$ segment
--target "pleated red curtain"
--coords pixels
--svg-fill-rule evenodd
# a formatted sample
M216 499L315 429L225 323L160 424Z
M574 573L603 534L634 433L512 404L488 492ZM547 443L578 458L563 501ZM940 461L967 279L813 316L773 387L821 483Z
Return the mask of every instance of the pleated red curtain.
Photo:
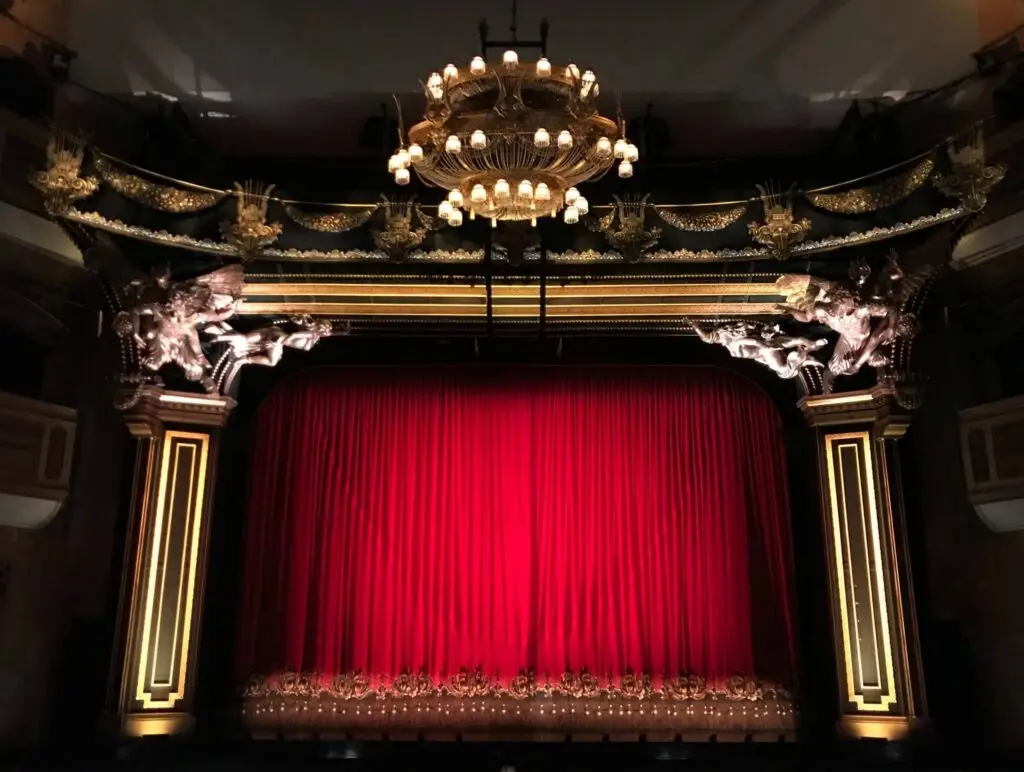
M538 368L343 368L311 372L279 387L259 410L251 467L244 586L238 654L239 676L266 675L288 669L333 674L356 671L382 677L423 669L437 679L477 666L500 681L528 668L556 679L566 669L614 678L628 672L662 675L698 674L713 684L740 673L791 682L795 661L786 470L777 411L766 396L745 379L713 368Z

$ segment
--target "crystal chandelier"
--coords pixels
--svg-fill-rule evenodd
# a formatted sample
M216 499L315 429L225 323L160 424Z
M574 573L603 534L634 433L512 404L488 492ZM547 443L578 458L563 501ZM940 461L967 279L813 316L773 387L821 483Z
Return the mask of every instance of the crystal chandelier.
M441 72L433 72L425 82L426 106L423 120L410 128L407 140L400 125L399 149L389 159L388 167L398 185L409 184L411 167L425 183L449 191L438 212L452 226L461 225L464 216L489 218L494 226L499 221L532 221L562 212L565 223L574 225L590 206L575 186L601 177L617 162L619 177L631 177L639 149L626 138L623 120L613 121L599 114L596 101L600 89L595 73L572 64L556 67L545 57L547 24L541 24L541 42L516 42L514 8L511 43L487 43L486 24L481 24L483 51L498 45L541 49L542 56L536 62L521 62L517 51L508 47L497 64L489 64L482 55L474 57L467 66L446 65Z

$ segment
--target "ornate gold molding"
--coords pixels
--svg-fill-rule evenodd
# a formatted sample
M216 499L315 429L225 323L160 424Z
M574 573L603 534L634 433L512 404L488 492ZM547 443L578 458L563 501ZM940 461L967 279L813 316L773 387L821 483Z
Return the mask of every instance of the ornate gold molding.
M181 188L157 183L122 170L106 158L98 154L94 158L93 166L103 180L119 194L131 200L160 211L176 214L195 213L215 206L228 195L224 192L193 188Z
M678 211L665 206L657 206L653 207L660 218L675 229L688 232L713 232L723 230L739 221L749 208L747 202L727 209L721 210L693 209Z
M429 734L436 737L482 734L505 737L559 735L635 738L674 740L679 734L696 739L714 734L724 740L758 739L769 740L792 736L799 725L795 702L783 687L740 675L713 689L699 676L685 675L669 679L629 673L612 683L589 674L568 672L553 682L539 683L531 673L521 673L502 686L481 672L466 670L438 682L421 673L403 673L391 679L371 679L359 672L327 677L315 674L285 673L275 677L252 679L243 695L243 721L254 735L300 734L311 731L342 733L352 731L371 734Z
M907 170L890 176L875 184L863 186L840 192L809 192L804 195L813 206L826 211L841 214L864 214L894 205L905 199L928 180L934 168L934 157L929 155Z
M232 244L128 224L118 219L110 219L96 212L86 212L71 208L61 214L66 219L110 233L153 243L221 256L234 256L238 252ZM965 215L963 207L953 207L890 226L880 226L864 231L807 241L792 248L790 254L800 256L853 246L862 246L949 222ZM763 260L772 258L767 249L747 246L714 250L658 250L645 253L644 261L664 263L704 263ZM307 250L266 247L260 253L261 258L274 261L339 263L344 262L380 262L389 260L390 256L382 250ZM448 263L467 263L483 261L484 250L434 250L412 252L405 258L409 262ZM617 252L586 251L550 252L549 259L554 263L595 263L624 261ZM526 262L539 260L536 256L526 256Z

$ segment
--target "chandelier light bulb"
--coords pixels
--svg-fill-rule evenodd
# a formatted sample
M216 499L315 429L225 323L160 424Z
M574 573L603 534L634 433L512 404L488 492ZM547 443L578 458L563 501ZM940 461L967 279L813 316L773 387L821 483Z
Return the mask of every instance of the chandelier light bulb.
M402 166L397 152L391 156L388 161L388 171L392 173L403 167Z
M572 148L573 144L573 138L571 134L568 130L563 130L558 134L557 142L558 148L562 150L567 150Z
M533 188L532 183L528 180L524 179L519 183L518 190L518 195L523 198L529 199L533 199Z
M570 64L566 67L565 74L567 79L574 80L578 80L580 77L580 71L578 67L574 64Z
M435 72L429 76L427 83L427 89L430 96L437 101L443 97L443 81L442 77L439 73Z
M624 159L619 165L618 170L618 177L625 179L633 177L633 170L632 163Z
M400 148L395 154L401 168L407 168L410 164L411 160L411 156L408 150L404 148Z
M627 162L634 163L639 160L639 154L637 146L630 142L627 146L624 158Z
M510 195L510 187L508 181L504 179L499 179L494 186L494 197L498 200L507 199Z
M448 224L453 227L458 227L462 225L463 219L463 215L461 211L455 208L451 213L448 218Z
M607 158L611 156L613 152L611 141L606 137L601 137L597 142L595 148L596 155L600 158Z
M629 143L624 138L620 138L615 141L614 148L614 158L618 160L624 160L626 152Z
M542 57L537 61L536 70L537 77L549 77L552 73L552 67L550 62L546 57Z
M458 137L453 134L448 137L445 144L445 150L450 153L456 154L461 151L461 143Z
M415 164L420 162L423 160L424 154L422 147L418 144L414 143L408 147L408 153L411 163Z
M578 189L574 187L570 187L566 192L564 197L566 205L572 206L577 200L580 196Z
M550 143L550 136L546 129L540 128L536 130L534 137L534 144L536 148L543 149L549 147Z
M408 169L404 167L394 170L394 180L396 184L401 186L406 185L410 182L410 173Z
M485 187L481 184L477 183L473 187L470 194L470 198L473 203L484 203L487 198L487 193Z
M589 203L587 199L583 196L579 196L575 201L574 205L581 215L586 215L589 211Z
M539 182L534 189L534 197L536 201L543 202L549 201L551 197L550 190L547 184L543 182Z
M486 136L482 130L478 129L472 132L470 140L470 146L474 149L481 150L486 148L487 144L487 140Z
M471 60L470 69L471 74L476 75L482 75L486 70L486 64L484 60L481 56L476 56Z
M596 96L596 85L597 81L595 73L591 70L584 71L582 78L582 82L580 91L583 98L593 95Z
M565 224L572 225L577 223L579 219L579 210L574 206L569 206L564 210L564 214L563 216Z
M458 68L454 64L450 63L445 66L443 73L445 80L449 81L453 81L458 78Z
M518 66L519 60L517 52L513 50L506 50L503 55L503 64L510 69Z
M457 189L452 189L448 195L448 200L451 204L453 208L458 208L462 206L464 200L461 191Z
M439 204L438 209L438 215L446 220L451 216L454 209L451 202L446 199Z

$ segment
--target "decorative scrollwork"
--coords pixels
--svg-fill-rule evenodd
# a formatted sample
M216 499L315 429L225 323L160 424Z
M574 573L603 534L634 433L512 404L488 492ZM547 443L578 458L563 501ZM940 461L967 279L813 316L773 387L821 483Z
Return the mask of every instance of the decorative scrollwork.
M226 197L226 192L195 189L185 189L157 183L147 180L140 176L123 171L101 155L95 154L93 165L103 180L122 196L157 210L174 214L193 213L213 207Z
M57 131L49 137L46 149L47 169L33 172L28 176L28 182L42 194L45 209L52 216L60 216L67 212L75 202L91 196L99 187L98 178L91 176L80 176L85 153L83 141L66 133Z
M840 192L810 192L804 195L813 206L826 211L841 214L864 214L894 205L905 199L929 179L934 168L934 158L930 154L909 169L885 178L881 182Z
M768 248L772 256L777 259L785 259L793 247L803 241L810 231L811 223L807 218L794 219L792 200L792 189L786 194L774 191L769 187L758 185L764 210L764 223L748 223L748 229L754 241Z
M645 226L645 217L649 195L641 198L629 197L622 199L615 195L616 207L598 220L595 227L588 219L588 227L603 234L607 242L623 256L627 261L634 262L638 260L649 250L656 246L661 236L661 229L656 227L648 229Z
M456 696L469 698L485 696L495 691L496 687L480 668L473 670L464 669L450 677L447 687L448 692Z
M382 699L402 699L452 697L471 699L490 697L521 701L539 697L563 697L582 700L599 699L648 700L663 698L675 701L756 700L791 696L787 690L778 685L749 676L737 675L724 680L715 688L711 688L703 677L693 674L683 674L673 677L628 672L615 679L600 679L585 669L580 671L567 670L555 681L539 686L533 671L522 671L503 685L500 679L488 676L481 668L465 668L447 678L433 679L424 671L405 671L392 678L372 679L360 671L327 677L314 673L285 672L275 677L251 679L244 688L245 696L305 696L321 694L344 700L359 700L371 697Z
M943 194L959 200L964 208L970 212L979 212L986 205L989 193L1004 177L1008 167L1004 164L987 165L983 130L978 126L975 130L962 137L950 139L947 144L947 153L952 169L950 174L936 173L933 177L933 183Z
M340 233L350 231L367 223L379 207L375 206L363 208L356 208L335 212L312 213L304 211L290 204L286 204L284 208L289 217L299 225L310 230L328 233Z
M653 206L659 217L672 227L680 231L695 232L713 232L723 230L737 222L746 213L748 205L744 203L727 209L714 211L710 211L704 208L686 211L680 211L660 206Z
M340 674L334 677L328 682L326 690L328 695L341 699L353 699L358 700L363 699L371 694L371 688L370 679L364 674L359 672L348 674Z
M382 195L382 202L385 212L385 228L373 231L373 240L376 247L384 251L395 261L402 261L410 251L421 245L427 233L434 225L434 220L425 216L415 204L415 197L392 200ZM414 227L414 216L421 223L419 227Z
M262 249L275 242L284 228L279 222L266 222L270 197L275 186L271 185L265 187L260 183L253 181L247 181L244 186L238 183L234 184L237 207L235 222L226 221L221 223L221 235L232 246L243 260L250 260L256 257Z

